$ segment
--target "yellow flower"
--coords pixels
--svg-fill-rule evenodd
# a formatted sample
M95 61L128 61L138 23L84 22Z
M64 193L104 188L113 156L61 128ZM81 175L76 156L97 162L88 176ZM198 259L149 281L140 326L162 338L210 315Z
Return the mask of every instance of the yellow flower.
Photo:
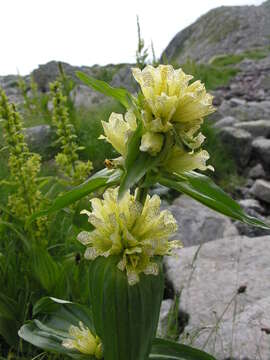
M101 135L99 139L106 139L121 155L126 155L126 145L129 135L136 129L137 125L135 116L130 109L125 115L125 119L122 114L113 113L111 114L108 122L102 121L102 125L106 136Z
M156 194L152 198L148 195L143 206L135 200L135 196L127 192L124 196L122 200L118 203L118 188L114 189L109 188L103 195L103 200L95 198L91 200L92 208L92 212L82 211L89 216L89 222L96 228L91 232L82 231L77 238L80 242L87 246L85 257L90 260L93 260L99 256L121 255L121 259L118 265L119 270L126 271L129 284L132 285L138 282L140 273L158 275L158 265L153 261L153 257L157 255L161 256L170 254L173 248L180 247L180 242L176 241L169 241L170 236L177 230L177 222L168 210L160 211L161 200Z
M214 171L214 168L210 165L205 165L210 156L207 151L203 150L196 152L187 152L179 147L175 146L171 151L169 155L163 164L163 168L169 172L173 172L180 173L186 171L191 171L196 169L203 170L208 169Z
M71 338L66 339L62 342L62 346L68 349L74 349L78 351L83 354L90 355L94 355L97 359L101 359L103 355L102 352L102 345L100 340L98 336L94 336L89 329L89 328L84 326L82 322L79 322L79 327L71 325L69 329L69 334Z
M160 152L161 149L163 144L163 135L161 134L154 133L150 132L146 132L142 137L141 141L140 150L145 152L149 152L153 156Z
M132 69L133 75L136 81L140 84L146 103L144 111L144 124L147 129L154 132L167 132L171 127L173 123L186 123L201 119L215 110L212 104L212 96L206 93L204 85L199 80L189 85L188 84L193 77L184 73L182 69L174 70L171 65L160 65L156 68L148 64L143 70L136 68ZM153 115L149 114L149 109Z

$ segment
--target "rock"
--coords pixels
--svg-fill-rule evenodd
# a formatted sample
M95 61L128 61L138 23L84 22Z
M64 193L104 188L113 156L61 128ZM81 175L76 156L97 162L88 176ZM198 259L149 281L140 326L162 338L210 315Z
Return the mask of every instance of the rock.
M270 136L270 119L268 120L259 120L246 122L242 122L235 124L235 127L238 128L243 129L247 131L254 137L258 137L262 136L267 138L268 137Z
M236 106L234 101L229 100L224 100L218 109L218 113L219 113L221 117L227 116L231 116L236 118L240 121L244 122L257 120L264 119L270 119L270 101L265 101L257 102L253 101L245 102Z
M71 98L73 99L75 107L89 108L93 106L97 105L101 103L108 102L108 98L97 92L96 92L87 86L83 85L76 85L74 89L72 90L71 94Z
M249 170L248 177L254 179L260 178L264 178L266 175L266 174L262 165L260 163L256 165Z
M168 322L169 313L170 309L173 304L173 300L171 299L167 299L162 301L159 318L159 320L157 332L157 336L164 337L165 333L166 334Z
M259 198L258 199L270 204L270 182L262 179L257 179L254 184L251 190L255 197Z
M134 79L131 70L132 65L128 65L124 66L114 75L112 79L111 84L114 87L123 87L132 93L136 92L138 89L137 84Z
M257 351L260 351L261 359L268 359L270 352L269 335L262 333L261 328L269 326L268 317L262 318L266 313L269 317L270 271L270 243L269 236L251 238L240 236L224 238L203 244L201 248L197 246L177 250L177 257L165 257L166 273L168 278L173 284L175 291L181 291L180 307L190 315L189 323L186 332L192 335L197 334L193 339L193 346L202 347L208 335L212 331L206 350L208 350L220 360L230 356L231 345L234 350L233 356L241 359L246 356L252 359L256 358ZM234 323L234 332L234 340L232 344L232 328ZM216 344L215 351L213 347L214 341ZM216 327L219 321L220 328Z
M201 17L194 23L178 33L169 44L163 53L161 57L180 64L189 59L196 60L202 62L207 62L216 55L233 54L238 54L246 50L269 46L270 27L269 26L270 8L266 2L258 6L224 6L211 10Z
M259 213L263 213L263 209L259 202L260 201L258 201L254 199L244 199L239 201L239 205L246 211L253 210Z
M266 168L270 168L270 139L266 139L262 137L255 139L252 143L252 147L262 161L264 165Z
M172 205L168 208L173 214L176 219L179 226L178 231L174 238L179 239L183 242L184 246L190 246L203 243L214 240L218 237L233 236L238 234L236 227L232 224L231 220L224 216L217 213L203 205L184 195L174 201Z
M237 164L241 167L243 167L248 164L250 158L251 152L251 147L252 137L250 133L245 130L241 129L236 129L233 127L226 127L219 130L220 138L224 145L229 149L231 154L234 158Z
M234 126L236 124L237 120L237 119L231 116L226 116L228 117L225 117L215 123L214 126L215 127L219 129L221 128Z
M39 125L37 126L32 127L28 128L25 128L24 131L28 145L29 145L30 151L39 153L44 159L49 159L54 156L54 155L51 148L53 139L53 131L49 125Z

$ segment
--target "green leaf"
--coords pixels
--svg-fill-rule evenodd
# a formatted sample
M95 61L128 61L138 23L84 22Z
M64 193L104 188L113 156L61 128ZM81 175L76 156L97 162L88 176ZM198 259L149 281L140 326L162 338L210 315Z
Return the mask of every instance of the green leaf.
M172 341L156 338L153 342L151 351L149 359L158 360L216 360L213 356L203 351L193 348L189 346L180 344Z
M118 101L127 109L131 106L130 105L129 99L131 99L131 95L126 89L120 88L114 88L104 81L96 79L82 72L78 71L79 72L76 72L77 77L88 86L101 93L109 97L111 97L117 100Z
M29 322L21 327L19 331L19 336L26 341L33 345L48 351L67 355L75 359L81 359L96 360L95 356L84 355L74 350L67 349L62 346L63 339L70 338L69 331L70 325L78 326L80 321L94 333L95 333L93 325L91 310L78 304L58 299L46 297L41 299L34 307L33 313L36 318L35 320Z
M50 293L57 287L58 283L61 273L61 269L60 264L57 264L47 250L40 247L38 248L33 248L31 257L32 257L31 265L33 274L36 279L41 285L43 289Z
M34 221L37 218L41 216L45 216L57 211L72 204L80 199L85 196L99 189L100 188L105 186L117 184L120 180L122 173L120 170L115 170L103 169L92 176L87 180L83 183L69 191L57 197L49 208L41 211L32 215L30 219L30 222Z
M139 181L146 173L146 172L150 170L157 165L159 161L159 157L154 157L145 152L140 152L139 155L130 168L126 173L122 179L119 190L119 198L120 200L128 189L129 189Z
M0 334L6 341L10 346L16 346L18 342L17 332L19 325L19 314L18 303L11 298L7 296L0 292Z
M107 258L99 257L90 263L89 282L94 321L97 333L102 340L104 348L104 355L106 360L132 360L147 359L156 330L158 323L159 314L163 293L164 282L162 268L160 259L158 259L159 268L159 272L158 276L140 274L140 281L131 287L128 283L126 274L116 267L120 260L120 256L111 256Z
M188 195L198 201L210 208L235 220L238 220L250 225L270 230L270 226L264 222L245 213L241 206L228 195L207 176L192 171L190 172L185 172L180 175L174 174L173 176L169 174L163 174L158 178L158 182L162 185L171 188Z
M136 129L129 140L128 139L127 148L127 155L125 161L125 167L128 172L132 167L134 163L140 152L139 147L140 147L142 132L143 128L142 123L142 121L138 120L138 124Z

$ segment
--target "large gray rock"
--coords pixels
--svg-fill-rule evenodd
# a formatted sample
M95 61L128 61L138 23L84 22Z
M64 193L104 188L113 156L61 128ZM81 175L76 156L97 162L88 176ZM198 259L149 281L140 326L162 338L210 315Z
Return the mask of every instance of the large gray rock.
M233 356L240 359L247 357L251 359L257 359L257 351L261 351L261 359L270 359L270 347L269 338L260 328L268 327L270 283L270 231L268 236L252 238L238 236L221 239L204 244L201 248L195 246L178 250L176 256L165 258L168 279L172 282L175 291L181 291L180 307L191 316L186 332L192 335L197 334L193 339L193 346L202 347L208 336L209 340L206 349L210 351L221 360L230 356L231 346L234 350ZM262 317L267 314L267 319Z
M252 142L252 147L259 157L265 166L266 168L270 167L270 139L266 139L266 138L261 137L256 139Z
M165 337L168 327L169 313L171 308L173 304L173 300L171 299L167 299L162 301L159 318L158 328L157 331L157 335L161 337Z
M269 23L270 11L269 0L258 7L252 6L223 6L212 10L202 16L194 23L178 33L169 44L162 55L166 60L180 63L189 58L200 61L206 62L216 55L221 55L230 53L235 54L251 48L265 47L269 45L270 27Z
M251 191L254 195L256 197L260 200L261 200L270 204L270 182L262 179L257 179L251 189Z
M108 102L108 98L107 98L101 94L84 85L76 85L74 89L72 90L71 94L71 98L73 99L75 107L90 108L101 103Z
M172 205L168 209L172 212L178 223L178 231L174 238L179 239L183 242L184 246L190 246L200 244L214 240L217 238L227 236L234 236L238 234L236 227L232 224L231 220L224 216L219 214L203 205L184 195L174 201Z
M264 169L262 165L262 164L259 163L253 167L249 170L248 177L252 179L263 178L267 175L266 174Z
M262 136L267 138L268 137L270 136L270 119L268 120L259 120L246 122L242 122L235 124L235 127L238 128L243 129L247 131L254 137L258 137Z
M251 121L263 119L270 119L270 101L267 100L259 102L253 101L245 101L241 103L236 103L234 98L230 100L224 100L218 109L218 113L220 114L220 117L229 116L235 117L240 121L246 122L247 121Z
M248 164L250 158L252 147L251 148L252 137L250 133L245 130L241 129L237 129L233 127L226 127L221 129L219 133L222 143L229 149L231 154L234 158L235 162L241 167L243 167Z
M223 118L218 121L214 124L214 127L218 129L226 127L230 127L235 125L238 121L237 119L231 116L227 116Z
M31 127L24 129L25 137L31 151L39 153L44 159L50 159L54 155L52 151L52 147L53 137L54 136L52 128L48 125L39 125L37 126Z

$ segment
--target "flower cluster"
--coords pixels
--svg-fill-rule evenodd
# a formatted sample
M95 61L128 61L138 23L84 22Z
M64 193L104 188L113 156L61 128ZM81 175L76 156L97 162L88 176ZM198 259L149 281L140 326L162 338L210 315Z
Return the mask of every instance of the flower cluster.
M161 166L167 171L180 172L197 169L204 170L208 168L214 170L211 166L206 165L209 155L205 150L201 150L201 146L205 138L200 130L204 117L215 111L212 105L212 96L206 92L204 85L199 80L189 84L192 76L184 73L182 69L174 70L172 66L168 65L160 65L156 68L149 65L142 70L136 68L132 69L133 75L135 79L139 84L143 95L138 98L138 105L140 116L138 121L142 121L143 129L141 138L140 151L149 153L150 155L155 156L161 152L169 136L172 139L171 144L171 148ZM102 122L105 134L105 139L112 144L115 149L125 158L127 147L127 140L137 126L137 121L135 116L130 109L124 117L120 114L113 113L110 117L108 122Z
M79 321L79 327L71 325L69 329L69 334L71 338L65 339L62 343L63 347L68 348L66 349L76 350L83 354L88 355L94 355L97 359L101 359L103 355L102 344L98 336L94 336L91 332L88 327L85 327L83 323Z
M81 213L88 214L89 222L96 228L91 232L82 231L78 236L78 240L82 243L87 246L85 257L90 260L93 260L99 256L107 257L111 255L120 255L121 259L118 264L119 269L126 272L129 284L132 285L138 282L140 273L158 275L158 267L154 260L154 256L161 256L171 254L172 250L181 246L180 241L169 241L170 236L177 230L177 223L171 213L167 210L160 211L161 200L156 194L151 198L148 194L144 206L136 200L136 194L132 195L127 191L122 200L118 203L118 188L114 189L110 188L103 194L104 200L96 198L91 200L92 208L92 213L85 210Z

